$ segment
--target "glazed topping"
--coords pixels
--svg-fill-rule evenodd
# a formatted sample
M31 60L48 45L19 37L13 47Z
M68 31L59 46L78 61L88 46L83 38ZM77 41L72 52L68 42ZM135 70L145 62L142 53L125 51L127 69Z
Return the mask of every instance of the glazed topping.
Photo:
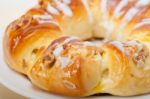
M62 47L66 44L67 44L73 40L78 40L78 38L76 37L70 37L66 38L61 42L57 44L53 51L54 52L52 52L56 59L58 59L58 60L60 63L62 68L64 68L70 64L71 63L71 59L70 56L63 56L60 54L64 51L64 47Z
M140 8L149 4L150 2L150 0L138 0L134 6L132 7L130 7L132 8L128 10L128 11L124 16L122 20L121 24L119 28L120 30L124 28L135 16L140 10ZM122 0L120 4L121 9L122 8L127 5L129 0L125 1L127 0ZM122 14L118 14L122 12L116 11L117 13L117 15L121 15ZM118 9L120 9L119 7Z
M108 5L108 0L102 0L100 6L100 7L102 11L101 11L103 15L102 18L102 20L101 20L103 24L103 26L105 30L105 37L108 38L109 34L112 33L113 29L114 31L115 26L113 22L112 21L108 21L109 19L108 12L107 14L108 10L108 6L107 3ZM108 25L109 23L109 27Z
M78 39L80 38L76 37L73 36L68 38L62 43L65 44L66 44L72 41L73 40L80 40Z
M48 11L55 15L59 15L59 11L55 8L53 7L49 4L48 3L47 9Z
M95 46L94 43L86 41L84 43L85 46Z
M33 19L34 19L40 24L48 23L58 26L59 25L58 22L57 23L54 19L53 21L53 17L50 15L46 13L42 15L33 15Z
M68 38L63 38L63 39L62 41L61 38L55 41L55 44L51 44L56 46L54 48L52 51L53 55L54 55L56 60L58 60L62 68L64 68L68 66L68 65L72 63L72 61L71 56L74 55L76 53L80 54L82 54L84 56L88 56L90 54L91 54L90 56L94 56L98 54L100 52L95 48L97 48L95 44L94 43L85 41L86 42L79 42L79 39L76 37L66 37ZM69 53L70 48L74 48L72 49L74 50L70 52ZM64 54L64 52L66 52L67 50L67 54ZM99 58L96 59L100 60L98 59L102 57L98 56ZM82 48L80 50L80 46L84 48ZM59 40L61 40L61 41L60 43ZM72 52L75 51L75 53L74 52ZM59 42L56 42L57 41Z
M145 66L146 60L148 58L149 54L148 50L145 48L142 49L135 54L133 58L134 63L138 65L136 66L144 66L147 67Z
M12 50L16 48L19 43L19 42L21 38L21 36L18 36L14 38L13 41L13 45L12 48L13 46Z
M116 39L121 40L123 40L120 38L124 38L122 34L124 30L129 29L129 30L133 30L141 27L146 25L150 25L150 21L149 20L145 21L143 20L149 19L147 15L150 3L150 0L116 0L113 2L110 0L101 0L100 6L101 10L100 11L102 14L102 18L101 23L103 27L105 30L105 37L108 38L109 38L108 36L112 33L117 33L116 38ZM130 29L127 27L130 26L131 21L133 23ZM108 25L109 23L109 27Z
M60 15L60 11L61 12L65 15L70 17L74 15L73 14L72 10L69 5L71 2L70 0L62 0L64 1L58 0L53 0L53 2L54 2L56 6L52 6L51 3L48 3L46 10L51 13L55 15Z
M88 14L89 22L92 23L93 23L93 14L90 8L90 6L88 2L88 0L82 0L82 2L85 7Z
M70 57L68 56L61 56L60 52L59 55L57 54L59 56L55 57L57 56L54 57L60 62L61 68L64 68L68 66L71 62L72 61Z
M71 62L71 60L69 56L63 57L64 56L59 56L61 57L58 57L59 62L60 61L62 69L63 68L64 68L70 64Z
M54 49L56 50L53 51L54 57L55 55L55 59L56 57L60 63L62 68L63 68L67 66L68 66L71 61L70 57L65 56L67 57L61 56L61 54L64 50L63 46L62 45L60 46Z
M43 15L34 15L33 18L36 19L44 20L48 20L52 19L52 16L51 16L47 14Z
M150 18L146 18L148 19L143 19L142 21L135 25L134 29L140 28L141 27L145 25L150 25Z
M121 52L126 54L127 55L125 48L126 47L131 47L129 46L134 47L136 47L137 51L138 54L139 50L140 52L143 47L143 45L139 43L135 40L130 41L124 43L119 41L113 41L109 43L113 45L121 51Z
M143 45L145 44L142 44L134 40L133 41L129 41L124 43L118 42L120 41L116 41L110 42L110 43L117 48L124 54L129 58L132 58L133 62L138 66L144 66L146 62L146 60L149 55L148 49Z
M45 68L46 67L47 68L53 66L53 65L55 61L55 57L51 54L53 53L49 53L43 58L42 62Z
M121 0L120 2L114 11L114 15L112 15L116 18L117 18L123 14L123 12L121 12L122 8L123 8L127 5L129 0Z
M69 0L66 2L67 1L63 2L65 1L61 2L60 0L54 0L54 1L56 4L58 9L63 12L63 14L71 17L72 15L72 11L70 7L69 8L68 3L70 3L70 1Z
M11 27L13 31L17 31L19 29L24 29L28 27L31 23L32 21L32 17L28 16L22 16L19 20L15 21L12 25L11 23Z
M76 85L73 83L67 80L64 80L63 82L65 86L69 89L76 89Z
M57 43L59 44L55 46L57 47L53 50L53 55L54 53L55 57L59 57L61 54L61 53L64 49L63 45L64 46L66 44L67 44L73 40L78 40L78 38L76 37L69 37L67 38L61 42L59 43Z
M113 45L116 47L122 52L124 53L125 52L123 43L119 41L113 41L109 43Z
M137 40L131 40L133 41L129 41L125 43L125 46L135 46L137 49L137 54L139 52L143 49L143 45L136 41Z
M62 51L64 50L63 47L64 46L60 46L56 48L55 49L53 52L53 53L55 57L59 57L60 56Z

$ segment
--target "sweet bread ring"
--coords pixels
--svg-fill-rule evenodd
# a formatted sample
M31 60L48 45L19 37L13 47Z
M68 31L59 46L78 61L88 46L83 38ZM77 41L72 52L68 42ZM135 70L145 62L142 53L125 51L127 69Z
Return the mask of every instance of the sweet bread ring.
M19 72L28 76L32 83L41 88L50 92L70 96L87 96L99 93L107 93L120 96L129 96L138 95L150 92L150 29L149 31L150 23L150 0L39 0L39 5L33 8L20 18L9 25L4 36L4 51L6 60L10 67ZM104 39L102 44L98 44L96 45L90 42L84 40L99 38Z

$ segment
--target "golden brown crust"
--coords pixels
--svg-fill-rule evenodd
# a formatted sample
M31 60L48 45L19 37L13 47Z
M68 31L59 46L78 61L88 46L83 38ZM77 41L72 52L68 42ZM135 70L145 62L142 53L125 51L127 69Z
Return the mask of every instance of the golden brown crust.
M150 37L150 33L149 29L150 25L150 0L141 0L39 0L39 5L35 8L33 8L20 18L9 25L4 36L4 51L7 63L15 70L28 76L34 84L43 89L58 94L72 96L87 96L99 93L107 93L120 96L129 96L142 94L150 92L150 69L149 65L150 55L150 49L149 45ZM96 46L92 43L84 41L82 40L91 39L94 38L104 38L105 42L101 45ZM75 36L80 38L73 37Z
M31 65L29 64L32 64L32 57L31 59L33 52L32 54L32 50L37 49L40 51L38 53L42 52L39 50L44 48L42 47L44 47L48 46L46 42L51 41L56 38L61 36L61 32L59 28L59 27L54 24L45 23L41 23L41 24L37 22L38 20L32 18L33 15L36 14L41 14L44 12L41 10L35 9L31 9L27 14L23 16L18 20L15 21L11 24L9 26L6 32L5 37L4 37L6 41L4 43L5 46L7 42L7 49L6 47L3 48L6 48L5 51L7 53L9 53L6 56L10 57L14 60L12 61L16 61L17 65L16 63L15 66L18 65L20 66L14 68L18 69L16 68L20 69L18 70L17 71L25 73L26 71L26 65L25 67L25 71L23 70L24 68L23 63L24 65L25 61L29 61L25 64ZM43 38L46 41L41 42ZM42 43L42 45L37 45L38 43ZM31 55L27 55L28 52L28 54L30 54ZM11 65L9 66L13 66L15 65ZM26 56L24 56L25 54L26 54ZM50 38L52 39L49 39ZM28 50L29 49L31 50Z
M38 61L33 67L29 73L29 76L31 79L36 85L41 87L54 93L58 93L63 95L76 96L82 96L91 94L91 92L90 93L88 92L96 86L99 82L99 78L98 76L96 77L95 75L98 75L100 71L99 72L100 66L100 61L101 57L99 49L94 48L96 47L90 46L85 46L83 42L76 40L73 39L68 42L64 44L62 44L71 38L60 38L55 41L54 40L55 44L53 43L48 50L45 50L43 54L39 59ZM41 83L37 83L40 79ZM90 73L86 72L90 70ZM54 54L59 54L58 53L61 55L56 55ZM59 51L60 49L62 51L60 52ZM92 93L95 93L94 90ZM61 43L57 42L61 41ZM55 52L57 51L59 52L57 53ZM87 81L91 80L90 81L90 82ZM56 89L60 88L59 89L59 90ZM53 57L55 58L50 58ZM71 93L69 92L72 91Z

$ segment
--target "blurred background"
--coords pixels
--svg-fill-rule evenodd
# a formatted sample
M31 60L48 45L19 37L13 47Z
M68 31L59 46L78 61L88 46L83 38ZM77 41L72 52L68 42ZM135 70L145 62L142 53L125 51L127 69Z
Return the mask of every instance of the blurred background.
M29 9L37 4L37 0L0 0L0 33L4 32L8 24L22 15ZM25 99L25 97L19 95L14 92L10 91L9 89L5 87L1 84L0 85L0 99Z
M36 5L36 4L38 0L0 0L0 29L3 29L4 28L11 22L15 19L16 19L20 16L24 14L27 10Z

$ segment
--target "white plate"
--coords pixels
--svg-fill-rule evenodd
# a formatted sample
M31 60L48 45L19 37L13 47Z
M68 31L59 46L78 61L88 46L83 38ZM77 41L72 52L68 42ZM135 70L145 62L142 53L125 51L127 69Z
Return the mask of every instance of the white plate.
M67 97L64 97L52 94L49 93L41 90L33 86L29 80L25 77L15 72L8 67L4 60L3 55L4 57L3 53L2 42L4 31L9 22L13 20L23 14L26 10L34 5L35 5L36 1L35 3L36 0L4 0L0 0L0 82L7 87L13 91L19 93L21 95L26 96L24 97L34 98L39 99L37 98L48 99L65 98ZM129 98L142 99L146 98L144 99L150 98L150 94L146 94L148 95L137 96L131 97L127 97ZM123 97L105 96L97 96L95 97L89 97L92 98L101 98L101 97L109 99L123 98Z

